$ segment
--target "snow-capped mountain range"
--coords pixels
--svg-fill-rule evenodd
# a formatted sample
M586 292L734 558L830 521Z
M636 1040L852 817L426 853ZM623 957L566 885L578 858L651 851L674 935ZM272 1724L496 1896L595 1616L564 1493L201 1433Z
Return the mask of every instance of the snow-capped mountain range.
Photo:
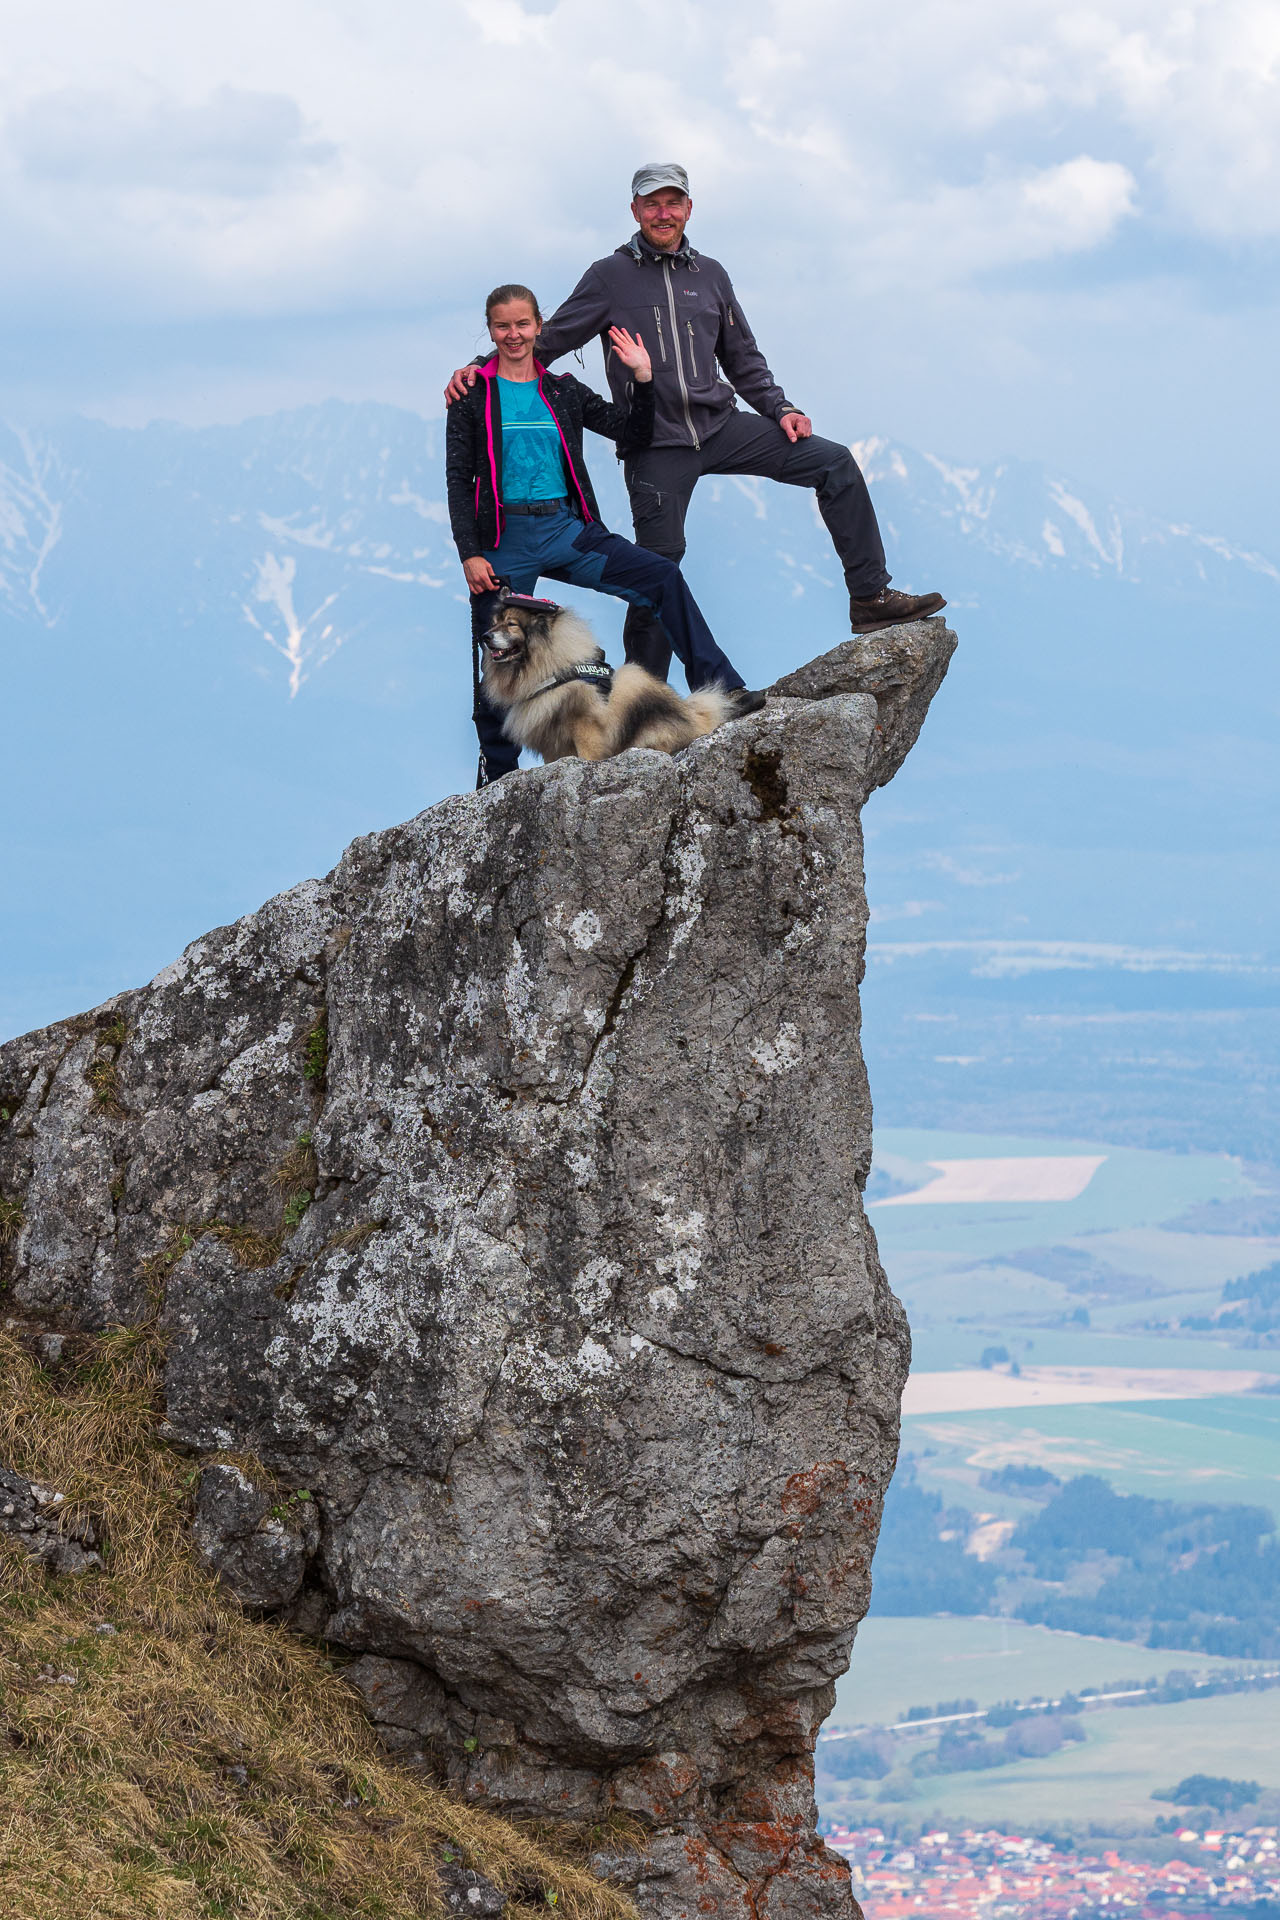
M255 673L270 672L291 699L338 653L387 624L398 630L458 626L460 581L444 503L440 424L388 406L331 403L224 427L188 430L161 423L136 432L78 420L50 430L7 428L0 439L0 605L13 621L66 634L122 600L149 619L200 630L210 644ZM879 438L854 447L873 488L891 555L912 579L944 586L956 607L989 598L993 570L1025 587L1064 577L1144 586L1169 596L1223 595L1237 600L1280 594L1280 567L1214 533L1162 522L1027 462L968 467ZM774 617L802 597L839 603L841 576L809 501L756 480L704 482L688 565L714 616L717 577L736 626L747 612ZM625 500L608 446L601 442L594 458L611 522L628 531Z
M1066 569L1184 592L1203 590L1239 570L1280 588L1280 568L1266 556L1235 545L1215 533L1155 519L1141 510L1097 497L1091 490L1029 462L1003 462L981 467L958 466L931 453L920 453L875 437L855 444L853 449L876 496L881 502L905 497L913 519L947 526L964 539L1019 568Z

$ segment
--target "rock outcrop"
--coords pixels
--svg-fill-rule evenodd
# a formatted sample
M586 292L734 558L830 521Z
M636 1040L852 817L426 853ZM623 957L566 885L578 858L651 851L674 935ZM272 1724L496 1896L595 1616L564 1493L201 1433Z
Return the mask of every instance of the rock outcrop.
M60 1512L65 1503L65 1495L31 1481L5 1467L0 1467L0 1531L56 1574L78 1574L101 1565L101 1556L93 1550L98 1541L93 1522L81 1516L69 1520Z
M9 1322L45 1339L160 1314L167 1338L167 1434L202 1466L193 1519L200 1546L243 1595L358 1655L351 1675L390 1742L444 1771L463 1795L516 1812L592 1823L599 1864L655 1915L851 1913L847 1870L814 1836L812 1746L865 1609L882 1497L893 1466L909 1338L862 1207L872 1124L858 1028L866 917L858 809L908 752L955 642L939 620L849 644L779 683L767 708L671 758L649 752L543 767L354 843L336 869L197 942L147 988L0 1049L0 1218Z

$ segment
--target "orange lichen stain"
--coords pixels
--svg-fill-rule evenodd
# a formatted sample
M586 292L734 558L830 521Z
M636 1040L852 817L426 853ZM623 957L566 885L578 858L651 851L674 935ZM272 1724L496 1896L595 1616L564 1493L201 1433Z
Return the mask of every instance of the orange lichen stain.
M698 1881L704 1884L710 1880L710 1869L707 1858L708 1850L704 1842L688 1836L685 1845L686 1857L694 1871Z
M719 1849L732 1857L734 1850L749 1850L757 1856L756 1872L769 1876L784 1869L797 1849L802 1847L807 1834L794 1826L765 1821L751 1823L734 1821L722 1823L711 1828L710 1832Z
M783 1513L811 1516L833 1494L843 1497L847 1490L848 1472L845 1462L838 1460L818 1462L809 1469L792 1474L787 1481L780 1502Z

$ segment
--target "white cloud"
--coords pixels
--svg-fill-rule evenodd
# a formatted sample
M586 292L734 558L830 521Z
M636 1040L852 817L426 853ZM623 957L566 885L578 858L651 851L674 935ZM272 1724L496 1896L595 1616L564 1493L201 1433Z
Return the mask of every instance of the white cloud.
M1082 155L1047 168L1004 174L995 171L978 183L959 186L941 184L919 199L904 199L894 207L892 221L869 223L858 239L858 273L865 286L908 285L922 257L928 258L930 283L966 280L977 273L1086 251L1106 240L1121 220L1133 212L1136 183L1126 166Z
M6 127L7 147L29 182L86 188L97 194L115 189L141 189L157 195L207 194L254 198L284 184L300 171L328 164L337 151L331 143L307 138L298 105L287 96L221 86L200 102L186 103L151 86L117 94L71 87L35 97L11 114Z
M1273 234L1280 228L1280 15L1259 0L1193 0L1171 12L1154 0L1113 0L1105 15L1047 0L977 0L968 8L912 0L871 20L836 0L642 1L624 13L580 1L468 0L468 4L279 0L269 10L245 0L195 0L178 15L150 0L107 13L83 0L51 0L8 25L0 211L12 297L32 303L90 288L125 313L259 312L467 300L503 258L563 288L577 267L625 232L626 179L637 160L672 153L692 167L705 237L729 249L762 240L779 268L818 258L841 289L913 285L965 280L987 269L1087 252L1143 216L1210 237ZM527 129L496 107L519 98L540 102Z
M630 171L647 158L683 158L696 184L695 243L726 261L772 365L825 431L847 439L885 432L974 461L1018 453L1095 476L1174 517L1226 524L1255 546L1268 543L1268 435L1259 421L1258 375L1275 328L1257 272L1280 228L1280 137L1274 0L971 0L903 0L896 8L854 9L838 0L638 0L624 12L584 0L292 0L136 0L112 10L76 0L22 0L8 10L0 100L0 245L6 265L2 410L32 420L76 406L115 419L231 419L337 393L436 411L445 372L480 345L482 293L502 278L528 281L554 307L590 260L625 238Z
M1040 229L1048 246L1054 251L1091 247L1108 237L1118 220L1134 211L1135 180L1127 168L1115 162L1100 162L1084 154L1034 175L1022 184L1019 198L1030 225Z

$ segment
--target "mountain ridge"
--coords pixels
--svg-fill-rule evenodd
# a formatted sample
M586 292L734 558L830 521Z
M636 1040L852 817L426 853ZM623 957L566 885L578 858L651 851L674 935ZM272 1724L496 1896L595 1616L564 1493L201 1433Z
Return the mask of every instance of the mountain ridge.
M9 425L0 437L0 605L13 618L54 628L75 615L78 568L93 554L77 555L75 544L113 491L150 489L158 520L179 524L193 547L207 547L230 571L220 611L231 618L247 604L265 604L318 670L308 631L333 588L328 581L308 614L290 605L301 568L323 554L345 570L341 593L362 578L450 593L456 568L443 494L440 422L385 403L331 400L223 425L191 429L165 420L127 429L79 417L44 429ZM876 435L854 443L893 546L912 542L912 561L941 537L1032 573L1102 575L1179 594L1280 586L1280 569L1271 559L1216 534L1157 518L1035 462L1007 460L973 466ZM786 533L788 517L764 482L705 482L703 492L730 521L764 521ZM839 567L820 550L815 562L781 550L770 559L790 595L838 590ZM626 504L611 461L597 457L612 523L627 528ZM218 603L191 589L182 617L194 619ZM291 696L304 684L296 649L285 651ZM210 554L192 551L191 571L203 574ZM357 612L343 645L369 616Z

